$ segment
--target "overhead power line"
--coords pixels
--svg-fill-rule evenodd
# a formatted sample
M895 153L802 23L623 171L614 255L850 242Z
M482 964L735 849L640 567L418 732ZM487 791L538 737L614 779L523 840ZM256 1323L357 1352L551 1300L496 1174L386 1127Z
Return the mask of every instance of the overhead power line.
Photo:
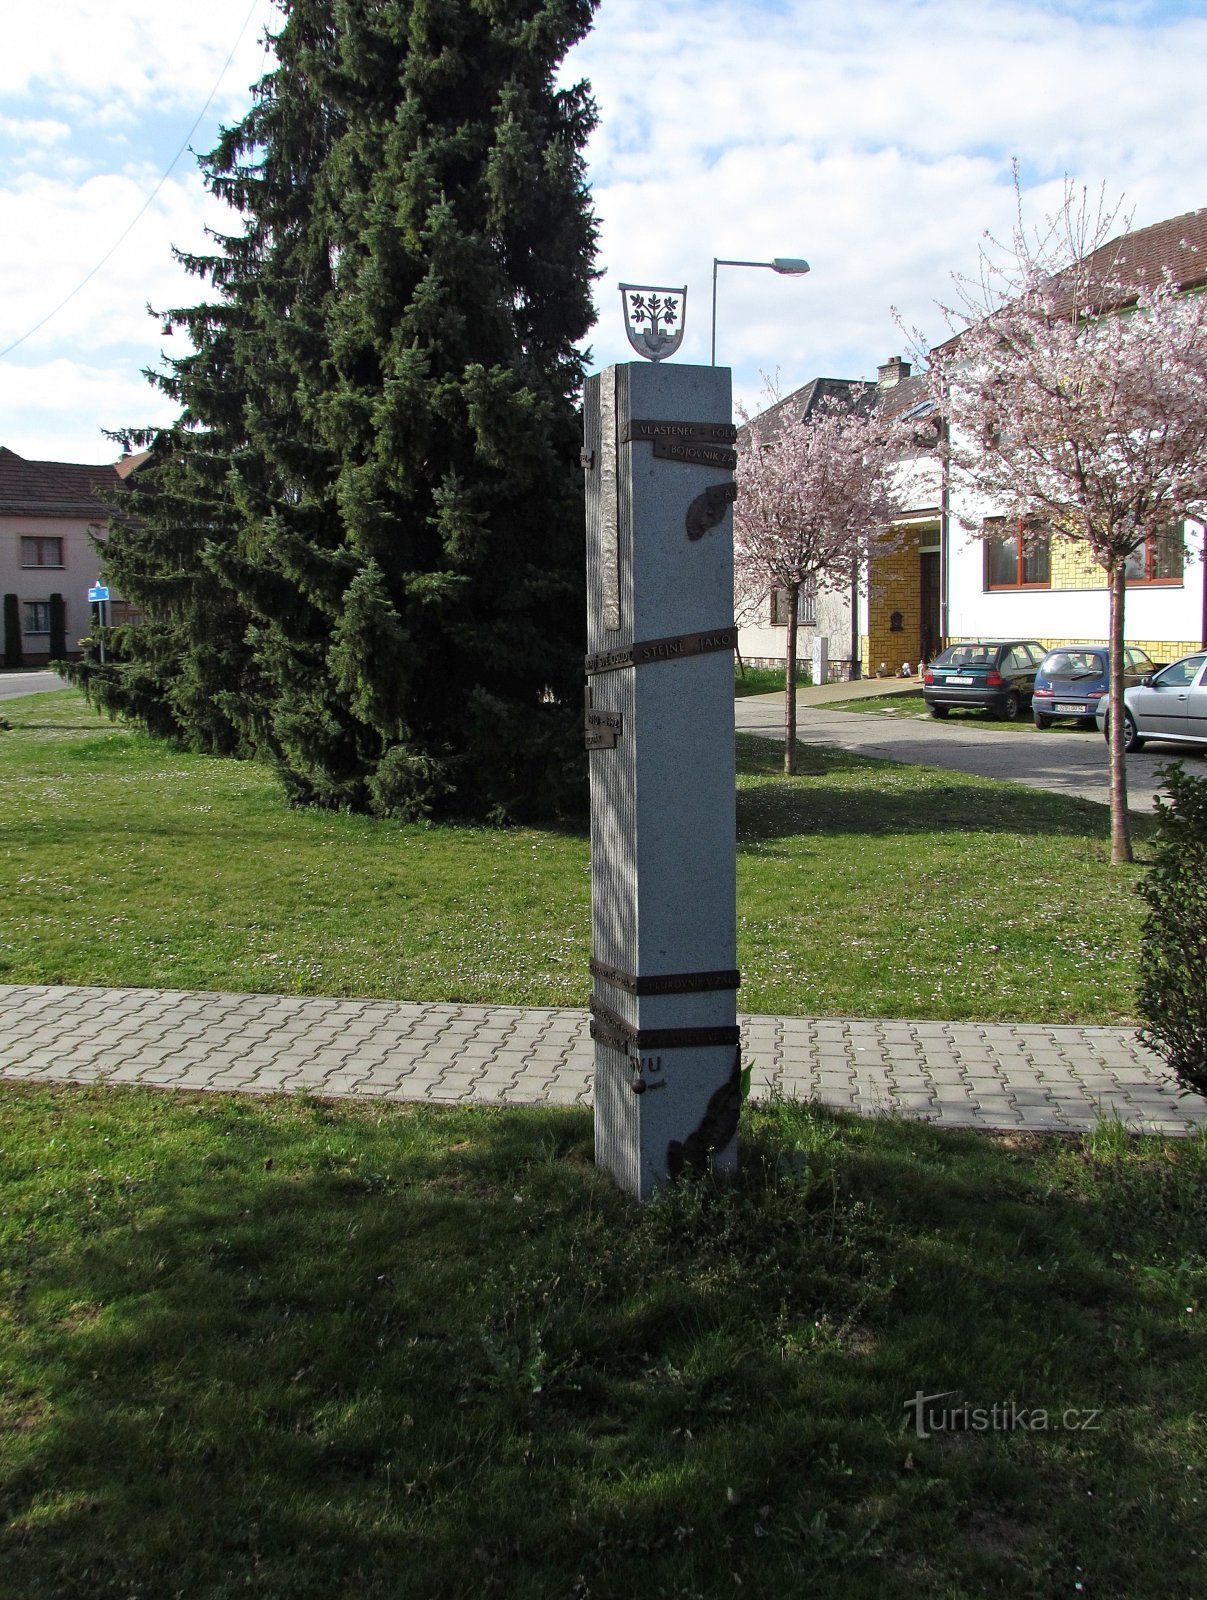
M207 97L179 148L166 169L133 218L106 252L58 304L23 334L0 351L1 360L25 342L49 322L76 296L110 259L129 235L156 198L182 156L189 147L194 134L213 100L230 65L260 0L252 0L237 36Z

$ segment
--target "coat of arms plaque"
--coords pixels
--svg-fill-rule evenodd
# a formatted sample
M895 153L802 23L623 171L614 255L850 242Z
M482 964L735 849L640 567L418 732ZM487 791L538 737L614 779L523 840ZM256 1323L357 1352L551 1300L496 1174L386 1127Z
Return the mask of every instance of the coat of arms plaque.
M624 309L626 334L633 349L644 358L657 362L675 353L683 339L687 288L670 288L654 286L641 286L621 283L620 288Z

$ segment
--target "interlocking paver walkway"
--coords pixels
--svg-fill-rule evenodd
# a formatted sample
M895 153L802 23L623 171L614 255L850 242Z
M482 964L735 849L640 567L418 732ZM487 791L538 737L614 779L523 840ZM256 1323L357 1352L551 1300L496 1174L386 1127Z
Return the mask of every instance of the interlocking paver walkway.
M306 1090L320 1095L477 1104L590 1103L593 1053L585 1011L347 999L51 986L0 986L0 1076L16 1080L135 1083L170 1088L264 1093ZM1135 1131L1182 1134L1207 1121L1207 1103L1181 1094L1160 1061L1137 1042L1131 1030L1094 1027L749 1016L740 1019L756 1097L776 1093L870 1114L895 1111L943 1125L1000 1129L1085 1130L1114 1115Z

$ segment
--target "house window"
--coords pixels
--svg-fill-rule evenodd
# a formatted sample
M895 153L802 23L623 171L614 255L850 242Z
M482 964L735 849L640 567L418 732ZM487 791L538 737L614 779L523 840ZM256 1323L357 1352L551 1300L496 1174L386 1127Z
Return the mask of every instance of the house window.
M985 588L990 589L1010 589L1030 587L1050 587L1050 538L1043 523L1038 519L987 518L984 523L985 555Z
M26 635L50 634L50 615L51 609L49 601L27 601L24 605L24 631Z
M61 537L21 536L21 564L23 568L61 568L63 564L63 541Z
M816 626L817 602L817 581L810 579L799 588L797 600L797 625ZM771 603L770 622L772 626L787 626L789 609L787 588L776 588L771 591Z
M1174 525L1147 539L1143 545L1128 557L1125 566L1125 580L1128 585L1147 584L1180 585L1183 579L1184 539L1181 524Z

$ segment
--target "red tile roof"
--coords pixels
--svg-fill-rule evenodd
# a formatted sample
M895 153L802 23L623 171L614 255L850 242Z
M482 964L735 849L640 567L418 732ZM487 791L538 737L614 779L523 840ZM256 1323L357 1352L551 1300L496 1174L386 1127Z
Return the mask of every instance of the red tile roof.
M1132 305L1142 287L1159 285L1168 276L1174 287L1184 292L1207 287L1207 207L1127 233L1105 243L1084 259L1090 270L1089 283L1103 290L1097 307L1087 305L1084 310L1112 311ZM1068 314L1073 308L1072 295L1064 299L1056 294L1047 308L1054 315ZM935 348L948 351L959 343L962 334L956 334Z
M87 517L102 521L109 515L110 508L96 492L101 489L122 488L123 476L114 465L90 465L26 460L8 448L0 446L0 514L54 517Z
M1207 209L1199 209L1124 235L1103 245L1085 259L1094 277L1124 290L1159 284L1168 273L1175 287L1182 290L1199 288L1207 284ZM1128 299L1121 297L1115 303L1126 304Z

